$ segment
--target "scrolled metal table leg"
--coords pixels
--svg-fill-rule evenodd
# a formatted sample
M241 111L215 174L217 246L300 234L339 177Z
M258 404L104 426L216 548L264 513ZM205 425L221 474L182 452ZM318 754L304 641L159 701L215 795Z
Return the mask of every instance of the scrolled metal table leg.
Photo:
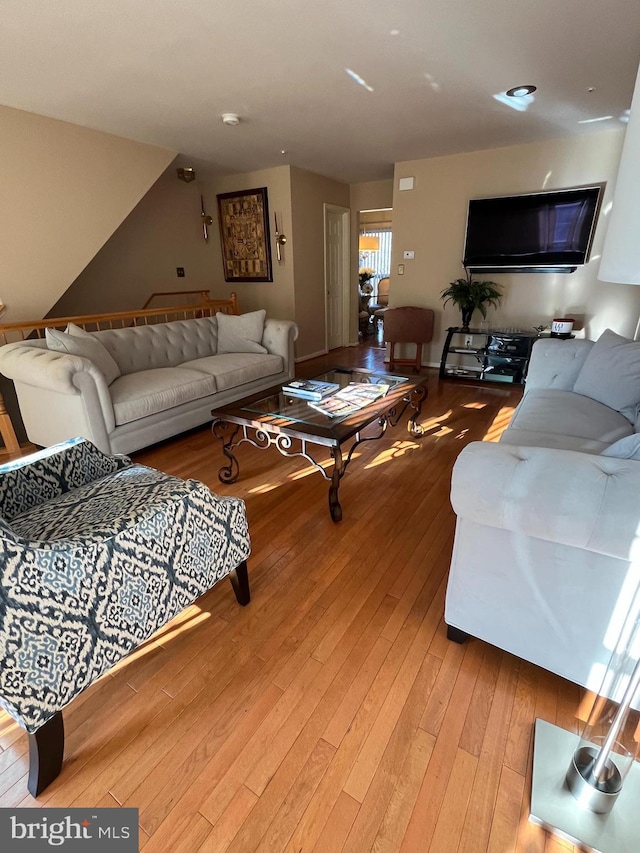
M410 407L414 410L414 414L409 418L407 426L408 430L412 435L417 436L423 435L424 431L423 427L415 422L421 413L422 404L427 397L428 393L426 386L418 386L411 392L409 400Z
M344 472L344 468L341 448L338 446L331 449L334 464L328 496L329 504L329 509L333 522L340 522L342 519L342 509L339 501L338 494L341 479Z
M215 437L222 441L222 447L225 457L229 460L229 464L222 466L219 470L218 475L220 482L229 484L237 481L239 474L239 464L236 458L231 451L234 447L234 440L239 430L239 426L222 420L215 420L212 424L212 432Z

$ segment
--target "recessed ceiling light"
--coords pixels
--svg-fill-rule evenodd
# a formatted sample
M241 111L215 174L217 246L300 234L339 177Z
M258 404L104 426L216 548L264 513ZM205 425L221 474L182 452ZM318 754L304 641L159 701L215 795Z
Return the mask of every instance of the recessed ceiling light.
M537 90L536 85L528 84L514 87L506 91L506 95L510 97L522 97L531 94Z

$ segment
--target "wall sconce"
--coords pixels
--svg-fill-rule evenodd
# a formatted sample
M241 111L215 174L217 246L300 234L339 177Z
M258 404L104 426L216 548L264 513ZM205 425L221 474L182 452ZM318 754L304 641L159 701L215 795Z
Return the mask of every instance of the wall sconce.
M213 222L213 218L209 215L206 214L205 209L203 196L201 193L201 215L203 231L203 235L205 242L208 242L208 228Z
M282 255L281 248L285 245L287 241L287 237L279 231L278 221L277 214L274 214L275 224L275 233L276 255L278 262L282 263Z

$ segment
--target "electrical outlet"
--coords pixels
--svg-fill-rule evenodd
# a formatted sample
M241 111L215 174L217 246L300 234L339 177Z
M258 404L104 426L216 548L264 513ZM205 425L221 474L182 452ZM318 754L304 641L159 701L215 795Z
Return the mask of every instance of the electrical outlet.
M472 345L472 336L470 335L466 335L464 344L466 348L470 348Z
M185 269L182 267L178 267L176 268L177 272L177 277L185 277Z

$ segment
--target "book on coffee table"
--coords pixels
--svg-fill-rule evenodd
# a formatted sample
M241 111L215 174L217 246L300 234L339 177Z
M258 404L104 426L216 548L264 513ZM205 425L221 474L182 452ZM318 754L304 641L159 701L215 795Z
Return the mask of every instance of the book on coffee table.
M288 395L315 401L319 401L337 391L340 387L339 383L334 383L317 380L293 380L282 387L282 393Z

